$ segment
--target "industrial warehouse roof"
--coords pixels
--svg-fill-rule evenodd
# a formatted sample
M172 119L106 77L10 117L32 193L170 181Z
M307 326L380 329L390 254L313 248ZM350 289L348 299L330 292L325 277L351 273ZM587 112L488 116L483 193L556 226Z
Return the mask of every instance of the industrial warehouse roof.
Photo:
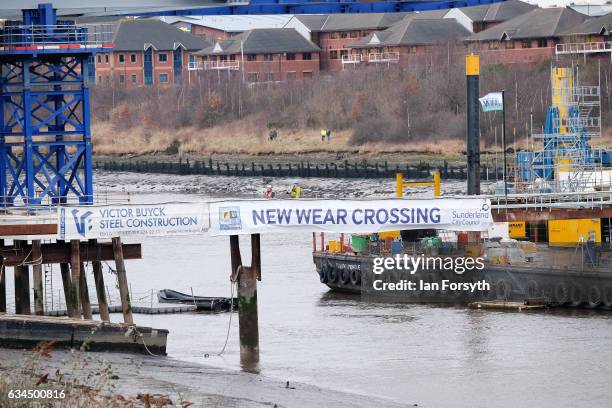
M295 30L291 28L278 28L276 29L258 29L250 30L228 40L221 40L197 52L196 55L225 55L238 54L242 52L249 54L271 53L294 52L319 52L320 48L317 45L306 39Z
M386 46L419 45L429 45L445 43L464 40L472 33L454 19L423 19L407 17L386 30L377 32L356 42L349 45L348 48L362 48Z
M367 29L384 29L389 27L404 17L407 13L368 13L346 14L314 15L296 15L291 19L296 19L312 32L321 32L344 31Z
M583 23L587 17L569 8L536 8L536 9L473 35L467 39L471 41L490 41L510 39L544 38L557 37L564 35L568 31Z
M133 20L122 20L118 25L114 40L114 51L136 51L143 50L149 46L153 46L157 50L167 51L175 49L181 45L188 50L199 50L212 44L203 37L198 37L190 34L157 19L137 19Z
M595 18L590 18L583 23L566 31L566 35L589 35L598 34L609 35L612 30L612 13L611 13Z
M521 15L532 10L537 7L519 0L510 0L504 2L498 3L475 6L459 8L460 11L473 21L493 22L496 21L505 21Z
M196 16L174 17L163 17L162 20L168 23L173 24L177 22L181 22L194 25L211 28L229 33L241 33L252 29L267 28L282 28L291 19L292 15L223 15L219 16Z

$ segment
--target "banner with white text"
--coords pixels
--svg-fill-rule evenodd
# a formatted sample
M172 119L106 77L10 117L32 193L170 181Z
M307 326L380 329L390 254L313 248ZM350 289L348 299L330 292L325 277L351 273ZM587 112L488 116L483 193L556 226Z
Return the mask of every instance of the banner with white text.
M200 203L136 204L105 206L94 206L62 207L58 208L58 239L90 239L132 236L155 236L186 235L202 233L207 231L209 227L208 203Z
M214 202L210 203L210 235L228 235L279 232L311 231L347 233L369 233L405 229L442 229L460 231L486 231L492 223L490 200L466 198L426 199L353 200L249 200Z

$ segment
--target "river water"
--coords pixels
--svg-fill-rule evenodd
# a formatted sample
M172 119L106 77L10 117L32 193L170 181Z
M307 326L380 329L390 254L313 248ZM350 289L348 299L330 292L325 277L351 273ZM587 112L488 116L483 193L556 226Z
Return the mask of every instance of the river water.
M262 279L258 288L261 360L260 368L263 375L284 380L305 382L329 388L383 397L424 407L612 407L612 313L583 311L508 312L471 310L467 308L401 304L366 303L357 296L332 294L318 279L311 257L311 234L262 235ZM203 296L229 296L229 237L192 236L142 239L143 260L127 261L128 278L137 304L149 305L159 289L168 288ZM216 356L225 342L230 314L135 315L136 324L169 329L167 354L172 358L240 370L237 315L232 316L228 346L223 356ZM145 184L129 175L98 174L98 183L111 191L136 188L131 200L139 202L191 201L212 196L214 189L177 176L150 177ZM240 180L217 180L200 179L198 183L214 183L222 194L229 190L224 187L236 183L237 190L229 195L240 195ZM383 196L392 190L392 179L381 189L379 181L357 183L360 188L379 188ZM243 261L249 262L248 240L243 237ZM181 186L189 185L194 190L186 194ZM260 186L249 185L251 196ZM109 288L116 302L116 288ZM121 315L113 315L113 320L120 321ZM107 284L113 275L106 275Z

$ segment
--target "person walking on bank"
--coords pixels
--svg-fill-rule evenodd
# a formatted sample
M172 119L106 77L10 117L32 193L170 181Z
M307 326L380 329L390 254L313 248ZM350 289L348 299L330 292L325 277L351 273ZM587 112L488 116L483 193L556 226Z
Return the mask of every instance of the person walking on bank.
M321 142L324 143L327 135L327 131L326 129L322 129L321 132Z
M331 138L331 130L327 129L326 132L326 138L328 143L330 142Z

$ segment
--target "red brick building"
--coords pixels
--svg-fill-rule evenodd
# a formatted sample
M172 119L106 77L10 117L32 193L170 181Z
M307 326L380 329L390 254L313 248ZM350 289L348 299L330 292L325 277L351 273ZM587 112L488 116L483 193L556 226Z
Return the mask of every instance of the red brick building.
M477 6L466 7L450 9L445 13L444 18L455 18L459 23L463 25L469 30L475 33L482 31L521 15L531 11L537 7L519 0L509 0L507 1L490 4L485 4Z
M350 53L348 45L372 34L377 31L385 29L402 19L408 13L364 13L359 14L301 15L296 15L287 23L285 27L293 28L319 46L321 50L321 70L337 71L343 69L342 58Z
M180 83L187 75L191 53L211 44L204 38L194 36L168 24L156 19L131 19L119 21L116 25L113 41L114 45L113 53L107 54L97 54L95 61L95 79L97 83L108 83L112 82L129 85L146 85Z
M454 19L437 19L431 20L416 18L412 16L407 16L386 30L376 32L371 35L349 45L350 54L343 58L344 65L353 67L376 64L387 64L398 63L407 64L415 62L419 62L425 58L429 59L432 54L442 52L446 55L449 51L453 53L466 51L463 42L471 33Z
M543 59L553 57L555 53L555 46L570 36L572 31L586 20L586 16L579 13L569 8L537 8L529 12L475 34L467 39L470 51L481 55L483 63L505 64L518 63L533 63Z
M227 40L219 40L212 45L194 53L197 59L197 71L230 71L242 76L247 81L252 83L311 78L319 75L319 47L306 39L293 29L284 28L276 29L259 29L251 30Z

